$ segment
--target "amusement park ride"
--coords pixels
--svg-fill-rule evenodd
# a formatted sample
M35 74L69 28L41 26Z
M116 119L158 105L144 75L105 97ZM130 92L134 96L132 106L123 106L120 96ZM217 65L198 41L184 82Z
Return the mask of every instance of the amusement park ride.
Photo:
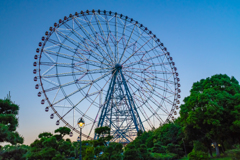
M112 141L123 143L129 143L136 137L139 130L144 131L156 128L168 121L174 120L174 116L178 107L180 95L180 87L177 69L170 54L167 49L159 39L141 23L121 14L115 12L96 10L88 11L72 14L61 19L46 31L36 51L34 66L37 68L32 71L36 75L33 80L37 82L35 89L42 89L38 93L38 97L43 97L41 104L48 104L44 111L48 112L51 107L50 119L57 118L56 125L59 125L61 120L68 127L73 131L79 133L78 128L75 123L79 117L84 117L86 126L82 135L88 139L97 139L99 135L94 135L94 129L103 126L109 126L111 129Z

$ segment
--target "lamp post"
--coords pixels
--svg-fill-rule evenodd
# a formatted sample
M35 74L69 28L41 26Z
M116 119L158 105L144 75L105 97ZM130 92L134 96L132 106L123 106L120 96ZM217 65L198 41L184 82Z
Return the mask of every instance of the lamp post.
M84 118L80 118L78 121L78 125L80 129L80 137L79 135L80 143L80 151L79 160L82 160L81 147L81 139L82 129L85 125L85 123L83 119Z

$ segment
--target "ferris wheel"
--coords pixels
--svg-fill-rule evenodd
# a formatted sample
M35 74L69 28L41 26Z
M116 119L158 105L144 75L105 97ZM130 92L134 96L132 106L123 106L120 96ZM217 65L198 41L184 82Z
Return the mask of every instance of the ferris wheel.
M88 11L72 14L61 19L46 31L39 44L39 48L36 49L37 55L33 56L36 61L32 65L36 67L32 72L37 75L33 78L37 83L35 88L40 90L37 96L42 97L41 104L46 105L45 111L50 113L50 119L56 119L56 125L62 123L73 131L79 133L77 125L77 120L82 116L85 120L85 127L82 135L89 139L99 138L94 133L95 128L103 126L109 126L111 130L110 134L114 137L112 141L126 143L132 141L136 136L139 130L144 131L153 129L158 127L164 123L173 120L177 112L180 95L180 87L177 69L173 60L163 43L150 31L144 26L131 18L115 12L96 10Z

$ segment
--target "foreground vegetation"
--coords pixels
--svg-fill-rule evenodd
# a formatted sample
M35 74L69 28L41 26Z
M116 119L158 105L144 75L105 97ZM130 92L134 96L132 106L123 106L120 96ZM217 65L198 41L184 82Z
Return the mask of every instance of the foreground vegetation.
M164 124L155 129L143 133L140 130L136 139L123 148L122 144L116 143L108 143L112 138L110 135L110 128L106 127L102 127L95 130L100 139L91 141L83 141L83 145L82 149L83 159L88 160L96 159L109 160L164 160L187 159L192 160L213 159L217 160L240 159L240 93L240 86L238 82L235 78L220 74L199 81L193 84L189 97L184 98L184 104L180 106L180 116L175 120ZM71 132L69 128L61 127L56 130L54 135L50 133L41 133L35 141L30 146L22 145L24 139L16 132L17 122L16 116L19 108L8 99L0 100L0 142L9 142L13 145L8 145L1 148L0 155L0 159L40 159L52 160L73 159L78 159L79 152L79 147L78 142L71 142L70 139L64 139L63 137Z
M240 87L238 81L234 78L219 74L221 75L215 75L209 78L200 80L199 82L194 83L188 97L184 98L184 104L180 106L180 116L174 122L170 122L161 126L158 128L144 133L127 146L133 145L137 148L145 144L149 152L156 159L179 159L184 156L194 160L201 159L208 159L209 157L213 157L213 152L215 149L216 157L220 157L220 153L239 159L240 150L237 146L240 142ZM135 159L133 155L131 159Z

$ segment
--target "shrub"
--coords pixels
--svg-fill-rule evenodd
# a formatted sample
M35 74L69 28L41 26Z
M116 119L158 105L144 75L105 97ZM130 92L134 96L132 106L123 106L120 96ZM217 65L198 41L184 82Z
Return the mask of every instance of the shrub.
M173 160L177 159L177 154L171 153L164 154L160 153L151 153L151 156L153 160Z
M189 160L208 160L209 159L208 154L202 151L195 151L193 148L192 153L191 151L188 155Z
M240 149L234 149L226 151L226 154L232 158L234 160L239 160L240 158Z
M198 141L194 141L194 150L197 151L208 152L208 150L204 145L202 142Z

